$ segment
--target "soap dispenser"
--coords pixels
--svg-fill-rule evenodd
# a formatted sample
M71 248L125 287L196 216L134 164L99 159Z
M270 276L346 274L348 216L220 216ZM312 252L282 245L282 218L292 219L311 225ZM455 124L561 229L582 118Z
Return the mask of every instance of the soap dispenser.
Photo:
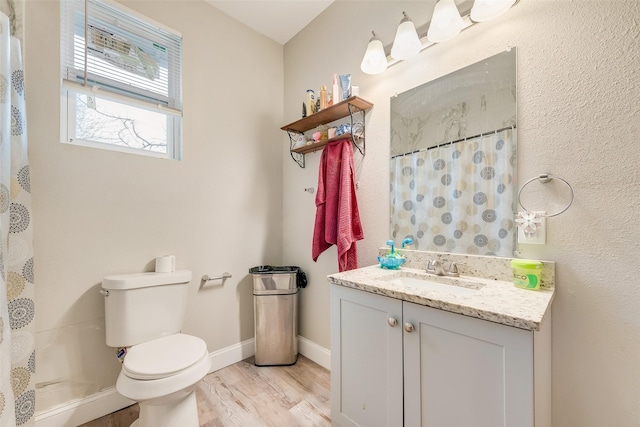
M393 240L388 240L386 243L389 248L386 255L382 256L378 256L378 260L381 268L388 269L396 270L405 262L405 258L399 254L395 250L395 245Z
M394 256L398 255L395 252L395 242L392 240L388 240L386 243L386 245L390 247L387 253L387 256Z

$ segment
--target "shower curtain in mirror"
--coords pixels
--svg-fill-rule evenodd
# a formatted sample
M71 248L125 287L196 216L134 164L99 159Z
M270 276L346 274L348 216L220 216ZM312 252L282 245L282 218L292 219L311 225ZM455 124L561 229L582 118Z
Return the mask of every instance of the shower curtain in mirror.
M27 148L24 85L21 53L19 39L10 36L9 18L0 12L0 228L1 232L0 257L0 424L2 426L34 426L35 392L33 379L35 371L34 328L34 283L29 169L27 155Z
M505 256L512 256L514 248L514 178L509 170L515 170L514 129L501 131L446 145L397 156L391 159L391 196L390 213L392 238L398 242L408 236L414 239L414 249L445 252Z

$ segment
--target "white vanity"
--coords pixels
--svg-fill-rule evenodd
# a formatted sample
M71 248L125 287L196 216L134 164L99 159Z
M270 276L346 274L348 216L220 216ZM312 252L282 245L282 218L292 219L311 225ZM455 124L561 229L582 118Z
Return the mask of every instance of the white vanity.
M407 263L399 270L383 270L378 265L327 276L331 286L331 386L332 422L334 426L444 427L448 426L499 427L538 427L551 425L550 308L554 293L555 263L544 261L540 292L514 288L511 279L510 259L479 256L406 251ZM429 258L459 263L460 278L434 276L424 273Z

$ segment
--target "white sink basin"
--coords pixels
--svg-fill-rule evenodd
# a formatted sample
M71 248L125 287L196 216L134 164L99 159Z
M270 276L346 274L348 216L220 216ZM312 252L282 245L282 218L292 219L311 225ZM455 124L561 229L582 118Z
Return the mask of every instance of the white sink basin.
M425 274L420 274L402 271L399 271L392 274L381 277L378 279L401 285L416 288L461 296L469 296L475 293L485 285L472 282L455 277L436 276Z

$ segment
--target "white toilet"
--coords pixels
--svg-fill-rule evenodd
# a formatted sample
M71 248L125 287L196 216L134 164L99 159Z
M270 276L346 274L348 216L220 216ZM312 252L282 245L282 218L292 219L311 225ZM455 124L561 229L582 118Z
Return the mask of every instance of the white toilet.
M211 365L206 343L200 338L180 333L186 306L188 284L193 276L190 270L180 270L168 273L142 273L107 276L103 279L102 286L105 302L106 343L111 347L128 347L116 385L117 391L124 396L139 403L140 411L139 419L131 425L137 427L199 427L195 388L196 384L209 372Z

